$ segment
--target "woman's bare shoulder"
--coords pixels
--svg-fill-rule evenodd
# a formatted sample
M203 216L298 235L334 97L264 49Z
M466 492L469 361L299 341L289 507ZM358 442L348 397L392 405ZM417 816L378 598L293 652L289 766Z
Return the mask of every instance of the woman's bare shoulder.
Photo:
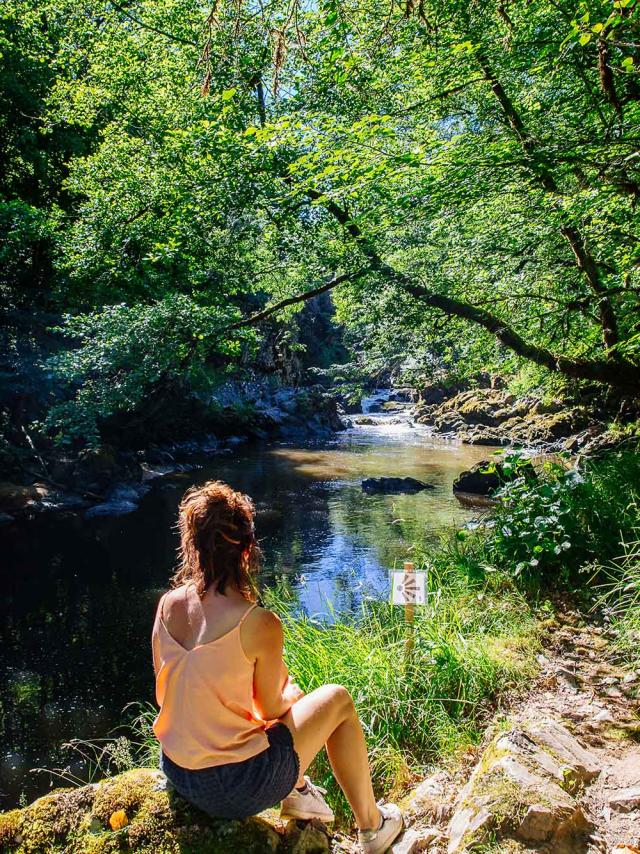
M164 618L177 611L183 612L188 607L189 595L188 585L182 585L179 587L171 588L164 593L160 601L162 608L162 614Z
M243 637L254 649L281 645L283 636L282 624L280 618L273 612L258 605L250 611L243 625Z
M256 630L269 631L282 631L282 624L280 619L276 613L258 605L251 610L252 611L248 614L246 622Z

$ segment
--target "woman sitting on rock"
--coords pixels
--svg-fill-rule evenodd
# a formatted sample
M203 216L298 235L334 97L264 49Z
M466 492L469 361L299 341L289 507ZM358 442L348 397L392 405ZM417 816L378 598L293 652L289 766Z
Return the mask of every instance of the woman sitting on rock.
M160 599L152 636L157 701L160 707L153 729L162 746L161 768L178 793L211 816L231 819L251 816L282 801L281 818L333 821L334 815L318 788L303 774L324 745L336 778L355 814L361 850L370 854L386 851L404 826L400 810L394 804L377 805L373 793L365 739L351 696L342 685L325 685L306 695L290 678L283 660L283 632L279 617L257 605L254 579L259 556L254 530L254 508L250 499L217 480L187 491L180 505L181 566L174 578L174 587Z

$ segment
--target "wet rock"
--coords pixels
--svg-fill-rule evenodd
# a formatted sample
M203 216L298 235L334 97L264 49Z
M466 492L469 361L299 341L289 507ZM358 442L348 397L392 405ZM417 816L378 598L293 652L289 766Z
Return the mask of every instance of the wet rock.
M386 494L395 493L415 493L427 489L433 489L433 486L411 477L380 477L376 478L367 478L362 481L362 490L370 494L377 493L382 493Z
M459 492L478 495L490 495L501 486L501 481L497 470L487 471L490 465L489 461L483 461L476 464L470 469L461 473L454 482L453 487L454 493Z
M617 791L608 798L608 803L611 809L618 812L629 812L640 808L640 786L636 786Z
M130 479L140 479L140 467L138 462L118 455L114 449L108 446L104 446L96 449L88 449L81 451L74 465L72 475L74 483L81 485L83 489L93 492L101 492L115 482Z
M394 388L389 392L388 401L395 401L405 403L411 403L415 400L416 392L411 388Z
M506 445L562 447L574 451L580 450L590 442L596 442L605 429L605 425L595 420L586 406L570 406L559 400L541 400L533 398L517 398L500 388L485 388L467 389L447 398L435 394L422 399L416 409L416 421L433 425L440 432L456 432L461 440L469 444ZM579 434L575 442L572 438Z
M411 405L410 403L402 402L395 400L390 400L382 403L382 412L405 412Z
M531 845L545 843L556 853L580 850L581 839L593 828L573 794L598 773L596 759L563 727L551 719L514 730L496 737L487 748L458 799L449 827L449 854L459 854L485 842L493 835Z
M238 445L244 444L248 441L248 437L244 436L230 436L225 439L224 443L226 447L233 448L240 446Z
M145 494L150 491L150 487L146 484L131 485L125 484L118 484L106 492L105 497L108 502L128 502L137 503L140 498Z
M138 509L138 504L127 500L115 500L95 505L87 510L84 515L87 519L96 517L115 516L125 515Z
M361 416L353 419L353 423L359 426L373 426L377 425L381 422L375 419L368 416Z
M454 493L462 493L486 496L490 496L501 486L513 478L513 474L507 474L499 462L491 462L486 460L475 464L472 468L461 473L454 482L453 489ZM530 480L535 480L537 476L532 463L526 460L521 462L515 474L519 477L524 477Z
M39 799L27 807L0 814L0 850L9 854L44 851L89 852L96 854L118 851L128 854L149 854L153 852L188 851L204 854L220 854L224 852L241 852L245 854L283 854L294 851L298 854L321 854L329 851L329 840L325 832L311 824L304 828L285 829L274 811L270 810L250 819L228 821L210 818L187 803L165 784L161 772L149 769L137 769L79 788L56 791Z
M502 433L498 429L482 426L477 426L460 432L458 438L465 444L487 446L506 446L512 443L510 438Z
M31 485L26 486L8 482L0 482L0 511L7 513L23 510L38 500L39 496L35 486Z

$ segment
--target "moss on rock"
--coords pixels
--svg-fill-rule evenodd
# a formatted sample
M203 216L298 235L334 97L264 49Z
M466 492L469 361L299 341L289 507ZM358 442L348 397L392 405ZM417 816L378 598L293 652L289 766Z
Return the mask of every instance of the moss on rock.
M210 818L189 804L169 789L161 772L148 769L136 769L82 788L58 790L39 799L27 807L0 814L0 850L9 854L58 854L110 854L115 851L139 854L229 854L236 851L245 854L265 854L269 852L312 851L329 851L329 837L319 831L313 835L313 846L309 848L303 830L290 826L286 832L275 811L270 810L251 819L229 821Z

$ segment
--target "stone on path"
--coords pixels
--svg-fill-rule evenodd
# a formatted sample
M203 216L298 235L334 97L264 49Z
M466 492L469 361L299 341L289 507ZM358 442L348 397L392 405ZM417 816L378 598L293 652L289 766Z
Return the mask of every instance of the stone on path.
M608 799L609 806L614 810L620 812L629 812L636 809L640 809L640 786L635 786L625 789L619 790L611 795ZM639 817L639 831L640 829L640 815Z
M547 843L556 853L578 851L580 842L593 828L581 806L573 795L598 774L598 765L595 756L578 742L565 727L553 720L547 719L536 724L518 728L497 736L485 750L468 783L458 796L455 811L449 825L449 854L461 854L490 839L493 834L527 844Z
M427 851L434 843L443 839L443 834L436 828L431 827L421 828L410 828L402 833L389 849L388 854L417 854L420 852Z

